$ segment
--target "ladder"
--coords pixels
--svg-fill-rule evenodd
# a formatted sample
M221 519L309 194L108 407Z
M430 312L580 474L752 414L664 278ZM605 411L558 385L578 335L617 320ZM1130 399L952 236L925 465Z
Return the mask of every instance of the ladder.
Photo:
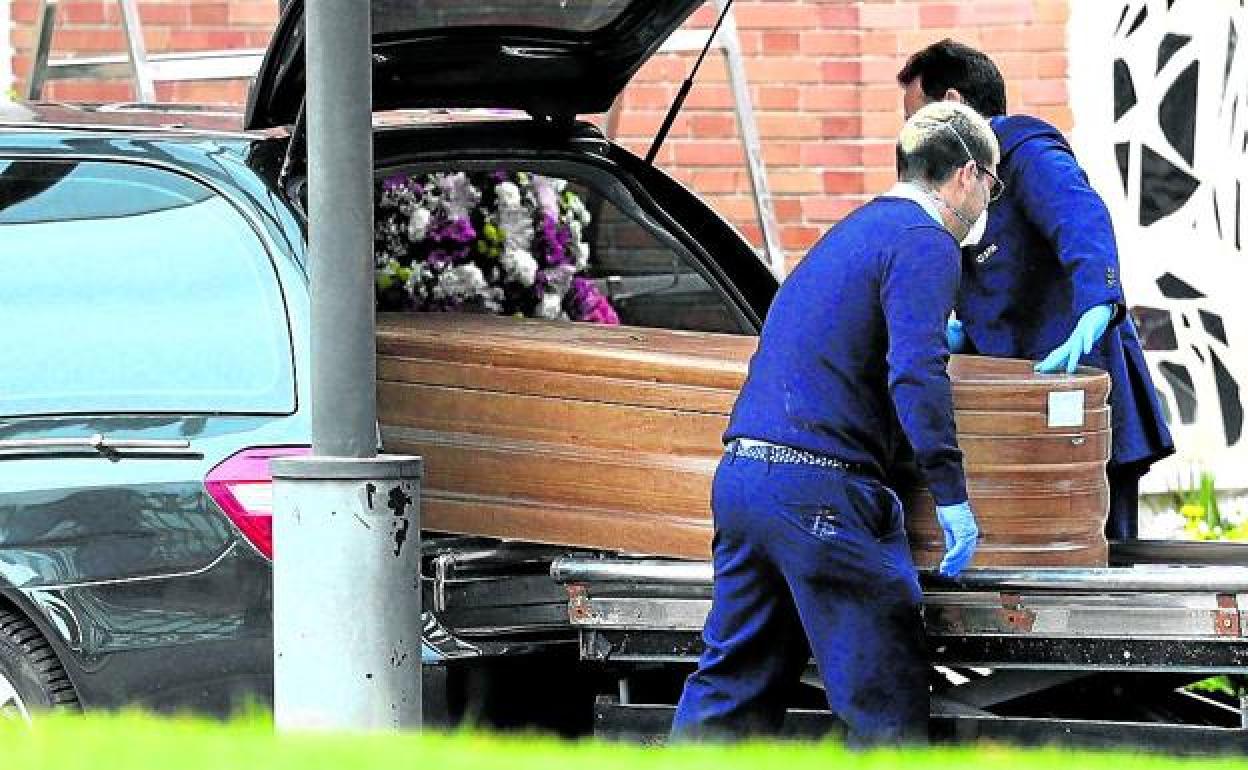
M118 0L127 47L125 54L51 60L50 51L60 0L40 0L36 16L35 45L27 94L29 100L36 101L42 98L44 86L50 80L77 78L130 78L134 82L138 101L149 104L156 101L155 82L162 81L238 79L253 77L259 68L264 54L263 49L255 49L147 54L136 0Z
M732 10L728 9L718 34L711 45L725 57L738 128L746 157L757 219L763 238L763 251L766 262L777 276L783 276L786 270L784 250L780 242L773 202L766 175L766 171L736 24ZM682 29L672 34L660 49L661 53L696 53L706 46L710 30ZM623 94L611 107L606 119L606 134L612 138L617 137ZM712 0L713 4L721 14L729 0Z

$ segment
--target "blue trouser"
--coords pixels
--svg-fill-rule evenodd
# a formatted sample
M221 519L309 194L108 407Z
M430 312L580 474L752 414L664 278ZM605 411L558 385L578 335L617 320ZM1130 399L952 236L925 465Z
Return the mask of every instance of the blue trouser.
M850 745L925 741L929 714L928 671L921 613L921 594L906 537L901 506L893 492L878 481L838 469L746 459L727 454L719 465L712 488L714 581L712 603L703 634L705 649L696 672L687 680L672 727L674 737L734 738L778 732L784 717L784 696L797 682L813 650L831 710L847 724Z
M1105 529L1105 536L1111 540L1132 540L1138 538L1138 497L1139 481L1143 473L1147 471L1147 465L1142 467L1129 465L1116 467L1111 465L1107 471L1110 494L1110 507Z

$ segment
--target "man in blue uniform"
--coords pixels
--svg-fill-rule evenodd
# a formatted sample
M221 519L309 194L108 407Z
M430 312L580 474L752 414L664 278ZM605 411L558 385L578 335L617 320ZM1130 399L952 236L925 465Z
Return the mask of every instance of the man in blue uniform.
M956 440L945 328L959 282L959 242L1000 189L993 172L1000 154L988 123L966 106L943 102L921 110L908 121L897 144L900 184L856 211L825 234L783 284L772 305L725 435L727 448L712 485L714 589L699 668L687 681L673 724L674 737L736 737L779 730L786 692L797 682L813 650L831 709L847 724L851 745L925 741L930 703L919 588L897 495L882 479L899 456L914 456L935 499L948 550L939 569L954 577L970 562L978 536Z
M1175 450L1123 294L1115 239L1108 210L1099 195L1091 188L1066 139L1056 128L1038 119L1021 115L1006 116L1005 82L994 63L982 52L946 39L915 53L897 76L907 116L939 99L968 104L990 120L1002 153L1000 174L1008 192L989 209L985 231L965 252L955 320L949 323L950 346L955 352L1037 359L1036 371L1048 373L1073 372L1080 363L1106 370L1111 376L1112 455L1107 468L1111 497L1106 533L1110 539L1134 539L1138 534L1138 482L1152 464Z

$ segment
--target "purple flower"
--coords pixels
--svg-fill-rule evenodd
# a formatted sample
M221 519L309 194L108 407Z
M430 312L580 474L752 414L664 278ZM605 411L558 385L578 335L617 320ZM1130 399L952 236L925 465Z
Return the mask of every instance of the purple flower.
M433 249L425 259L425 263L432 269L441 271L440 270L444 269L452 263L453 259L447 252L442 249Z
M403 174L399 174L386 178L383 182L383 191L391 193L396 192L405 188L410 185L410 178Z
M612 325L618 325L620 322L617 314L607 298L597 289L593 282L579 276L573 279L572 286L566 302L570 316L573 320Z
M466 242L470 242L476 239L477 234L469 219L464 217L461 217L447 224L444 231L445 237L462 243Z
M542 216L541 229L541 241L545 247L544 259L550 267L564 265L569 263L566 247L570 240L569 235L560 227L557 219L548 213Z

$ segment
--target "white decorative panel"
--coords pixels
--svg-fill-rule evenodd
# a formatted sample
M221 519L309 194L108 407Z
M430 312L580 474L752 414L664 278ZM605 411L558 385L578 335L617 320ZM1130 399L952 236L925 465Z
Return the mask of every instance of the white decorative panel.
M1248 196L1248 50L1248 12L1239 0L1071 0L1070 41L1070 84L1076 153L1113 213L1121 257L1124 288L1133 307L1156 384L1167 409L1179 456L1157 467L1145 481L1145 491L1162 491L1186 480L1190 467L1214 471L1220 488L1248 487L1248 437L1244 436L1248 378Z

